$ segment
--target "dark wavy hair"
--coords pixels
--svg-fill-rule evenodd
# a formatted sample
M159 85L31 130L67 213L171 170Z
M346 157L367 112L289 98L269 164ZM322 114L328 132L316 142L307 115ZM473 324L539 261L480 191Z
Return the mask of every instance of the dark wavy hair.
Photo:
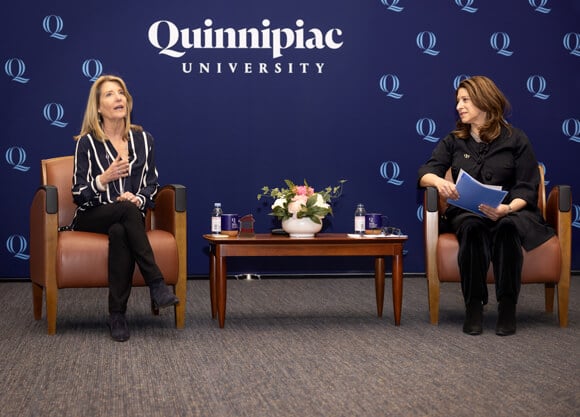
M511 107L507 99L492 80L484 76L474 76L461 81L456 91L456 101L459 89L463 88L467 90L471 100L475 106L486 113L486 121L480 128L479 133L480 139L485 142L491 142L499 136L503 126L511 132L510 125L505 118ZM466 139L470 137L471 124L462 123L459 118L456 123L456 128L452 133L459 138Z

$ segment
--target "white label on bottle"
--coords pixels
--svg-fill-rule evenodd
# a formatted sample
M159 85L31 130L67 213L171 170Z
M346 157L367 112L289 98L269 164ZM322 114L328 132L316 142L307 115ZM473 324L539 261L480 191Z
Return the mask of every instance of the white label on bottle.
M364 232L365 228L365 216L355 216L354 223L354 228L355 232Z
M215 233L220 233L221 231L221 217L212 217L211 222L211 231Z

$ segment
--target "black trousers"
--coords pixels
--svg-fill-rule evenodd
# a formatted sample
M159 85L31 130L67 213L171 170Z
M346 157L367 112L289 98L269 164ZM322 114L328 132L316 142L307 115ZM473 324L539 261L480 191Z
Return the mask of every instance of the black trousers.
M143 215L133 203L125 201L95 207L83 212L79 212L76 219L75 230L106 234L109 238L108 282L109 286L109 313L125 313L132 286L132 278L136 262L145 280L148 285L163 278L162 274L155 261L152 249L146 234Z
M492 262L495 281L495 288L497 301L517 302L521 285L521 276L523 260L523 255L520 237L515 226L508 215L495 222L485 218L471 214L462 214L455 219L453 223L459 243L458 261L461 278L461 285L464 298L466 304L472 301L487 304L488 296L486 278L490 263Z

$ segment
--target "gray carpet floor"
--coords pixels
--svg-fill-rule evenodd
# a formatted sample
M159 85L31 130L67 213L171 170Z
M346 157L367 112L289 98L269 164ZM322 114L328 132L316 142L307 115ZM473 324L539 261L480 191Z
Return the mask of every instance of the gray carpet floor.
M401 327L394 325L390 292L391 281L387 278L384 317L377 318L373 280L369 278L229 280L226 326L221 330L210 314L208 281L188 280L186 329L175 330L171 308L157 317L150 315L147 289L134 288L128 311L132 339L122 344L111 341L105 324L107 289L62 290L60 294L56 336L46 336L46 320L33 321L30 283L21 282L0 283L0 416L302 416L580 416L580 289L580 277L572 278L568 329L558 327L556 314L543 313L543 286L523 286L518 311L518 332L512 337L495 336L496 303L486 306L484 334L475 338L460 332L464 313L458 284L443 284L439 326L429 325L425 278L405 278Z

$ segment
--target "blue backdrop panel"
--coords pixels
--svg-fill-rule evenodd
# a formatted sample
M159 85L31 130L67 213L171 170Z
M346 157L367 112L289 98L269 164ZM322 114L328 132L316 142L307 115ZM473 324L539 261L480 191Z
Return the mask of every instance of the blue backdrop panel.
M570 184L573 188L573 270L580 270L580 214L578 157L580 146L580 2L540 0L442 0L247 1L204 0L160 2L130 0L123 2L105 0L89 7L81 2L48 0L32 2L11 2L4 7L0 56L2 182L0 278L27 277L29 245L28 211L33 194L39 184L41 159L72 154L91 83L101 74L110 73L124 77L135 100L133 119L155 135L160 183L180 183L188 187L188 274L203 275L208 273L207 245L200 235L208 232L212 203L220 200L226 212L255 215L257 232L268 232L275 225L267 204L255 198L263 185L282 186L285 178L300 182L305 178L315 189L334 184L340 179L348 179L343 195L334 206L334 216L325 220L324 232L350 232L356 203L363 202L368 210L384 213L409 236L405 258L405 272L424 272L421 218L421 196L416 187L416 172L438 141L454 128L455 118L454 88L463 77L480 74L492 77L514 105L510 121L528 133L550 184ZM372 264L367 260L297 259L237 259L228 266L231 273L342 272L370 272ZM248 33L247 43L242 42L242 33Z

